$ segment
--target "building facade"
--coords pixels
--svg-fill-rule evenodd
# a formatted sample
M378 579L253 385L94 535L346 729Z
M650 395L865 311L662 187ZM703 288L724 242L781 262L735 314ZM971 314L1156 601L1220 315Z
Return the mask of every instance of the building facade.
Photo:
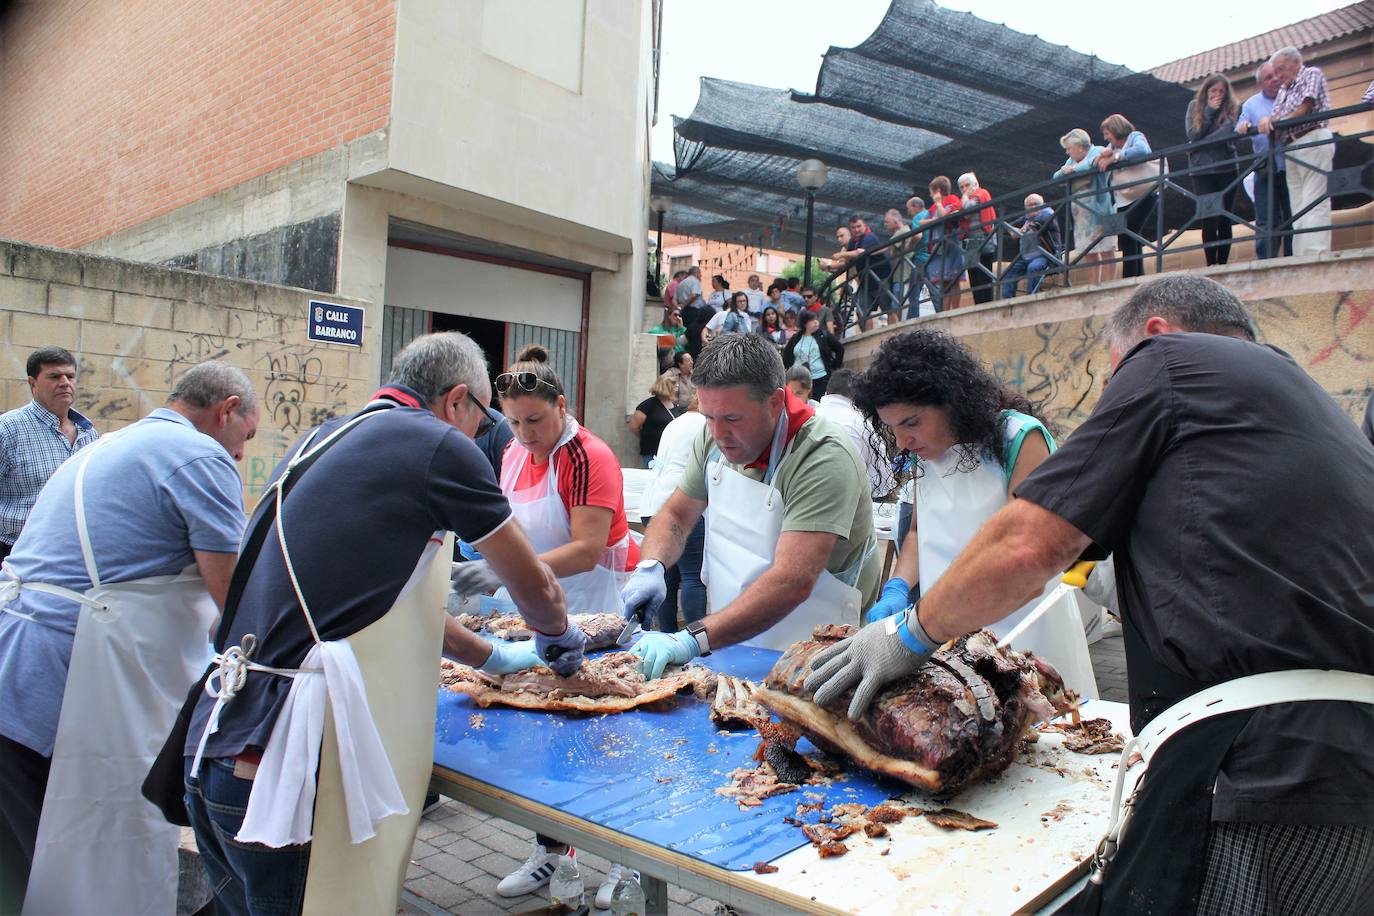
M0 25L0 114L7 126L0 136L0 237L333 294L367 303L361 352L369 381L382 380L397 349L425 330L464 330L482 344L496 372L527 342L544 342L565 380L574 412L628 456L634 445L622 441L628 372L587 373L587 365L630 367L643 297L654 0L275 0L235 6L231 17L195 0L119 4L50 0L13 5Z

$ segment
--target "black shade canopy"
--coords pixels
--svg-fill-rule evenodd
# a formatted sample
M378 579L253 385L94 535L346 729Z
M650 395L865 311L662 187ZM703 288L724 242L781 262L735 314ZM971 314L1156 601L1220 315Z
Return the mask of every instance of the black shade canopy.
M818 157L830 167L829 182L817 193L816 246L824 249L836 224L853 211L879 223L883 210L900 207L913 192L924 198L931 177L973 171L993 196L1044 182L1065 161L1058 139L1071 128L1083 127L1096 139L1102 118L1117 111L1127 116L1158 150L1184 142L1183 117L1191 93L1185 88L924 0L894 0L874 34L853 49L831 48L823 58L814 95L703 78L697 105L689 117L675 120L675 167L655 163L652 193L671 195L675 204L665 217L665 230L708 238L800 250L804 247L804 193L794 177L800 160Z

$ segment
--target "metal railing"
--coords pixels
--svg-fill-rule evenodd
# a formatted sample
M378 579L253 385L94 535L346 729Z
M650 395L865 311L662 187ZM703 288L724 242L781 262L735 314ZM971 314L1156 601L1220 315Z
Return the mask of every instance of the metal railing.
M990 288L987 301L1004 298L1003 287L1023 280L1074 285L1076 277L1120 264L1125 276L1143 275L1146 259L1153 259L1155 272L1163 272L1165 253L1212 252L1207 259L1225 261L1222 255L1233 244L1263 244L1266 258L1289 253L1292 240L1338 227L1330 217L1313 221L1336 198L1349 209L1374 201L1374 146L1364 141L1374 135L1374 129L1309 141L1298 138L1278 149L1271 142L1264 153L1249 152L1195 166L1175 167L1168 160L1185 161L1188 153L1231 143L1248 146L1251 135L1231 134L1156 151L1147 156L1053 179L993 198L979 206L952 213L918 228L898 232L888 241L828 275L817 294L834 309L838 336L855 324L862 330L876 315L896 313L899 319L916 317L923 292L939 312L945 295L927 273L927 265L954 259L953 247L963 248L961 223L979 223L987 206L996 210L995 234L982 242L982 251L991 245L991 267L980 257L965 258L969 287ZM1025 214L1025 197L1037 192L1053 211L1062 244L1053 250L1041 246L1032 250L1044 263L1022 276L1015 269L1022 254L1018 226ZM1279 185L1285 179L1278 165L1308 169L1325 180L1325 191L1284 216ZM1275 133L1374 110L1374 104L1365 103L1274 123ZM1212 238L1193 245L1183 241L1184 234L1208 223L1251 229L1254 238ZM1248 219L1236 210L1246 178L1254 174L1254 194L1266 203ZM1074 239L1072 214L1077 207L1089 210L1096 232L1091 239ZM1124 251L1099 252L1091 250L1103 237L1123 241ZM1341 221L1340 229L1374 225L1374 217ZM1122 170L1154 166L1147 176L1126 178ZM1356 164L1340 166L1335 160L1339 145ZM922 260L919 246L924 246L930 257Z

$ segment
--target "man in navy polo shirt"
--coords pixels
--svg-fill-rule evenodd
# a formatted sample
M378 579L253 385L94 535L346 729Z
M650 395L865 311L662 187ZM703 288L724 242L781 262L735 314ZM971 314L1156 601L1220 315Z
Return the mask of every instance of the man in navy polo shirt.
M538 660L579 661L586 638L567 618L561 589L549 568L539 560L501 492L490 463L472 440L486 414L492 392L482 350L464 334L450 332L417 337L398 355L389 381L365 410L378 412L348 429L295 480L249 574L225 645L245 647L257 637L252 662L280 670L300 669L316 643L292 579L292 569L322 645L344 640L389 616L436 532L449 531L477 548L508 587L535 635L535 653L491 646L447 619L443 652L496 675L532 665ZM293 690L293 677L251 669L234 699L221 705L217 730L209 731L198 772L192 773L192 764L215 702L204 695L194 712L186 744L188 809L221 913L256 913L262 900L274 899L281 912L299 912L305 901L305 881L290 882L290 875L303 876L310 864L311 842L292 843L275 848L237 842L256 782L265 779L264 751ZM322 426L315 439L326 437L353 417ZM284 534L292 563L287 569L277 535Z

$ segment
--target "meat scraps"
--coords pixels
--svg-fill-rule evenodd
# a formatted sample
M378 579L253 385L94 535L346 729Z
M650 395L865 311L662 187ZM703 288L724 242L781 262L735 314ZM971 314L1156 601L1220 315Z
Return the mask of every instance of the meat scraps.
M951 808L943 808L936 811L929 811L924 815L928 820L938 826L945 828L973 831L998 828L998 823L981 819L966 812Z
M1124 745L1124 737L1119 733L1114 732L1111 721L1104 718L1085 719L1076 724L1068 723L1060 723L1049 726L1050 729L1060 731L1064 736L1063 746L1070 751L1087 755L1096 755L1121 751Z
M699 688L703 683L714 679L713 673L698 665L670 668L658 679L648 682L638 670L638 659L624 651L587 659L577 672L565 678L542 666L502 676L494 676L444 658L441 668L441 683L449 689L470 696L481 706L501 705L534 710L589 713L615 713L665 700L684 690Z
M459 624L475 632L485 632L497 638L509 641L525 641L533 638L533 632L519 614L501 614L489 616L477 614L462 614L455 617ZM626 623L622 615L613 613L569 614L571 620L577 623L587 638L586 652L613 648Z
M970 634L941 649L920 671L885 686L860 720L852 723L846 713L853 692L847 692L824 707L816 705L804 687L813 659L847 628L823 627L825 637L793 644L774 667L755 696L824 751L840 753L865 768L933 793L952 794L971 782L1001 772L1014 760L1022 735L1037 721L1046 721L1073 702L1053 667L1034 656L996 647L995 636L985 631Z

